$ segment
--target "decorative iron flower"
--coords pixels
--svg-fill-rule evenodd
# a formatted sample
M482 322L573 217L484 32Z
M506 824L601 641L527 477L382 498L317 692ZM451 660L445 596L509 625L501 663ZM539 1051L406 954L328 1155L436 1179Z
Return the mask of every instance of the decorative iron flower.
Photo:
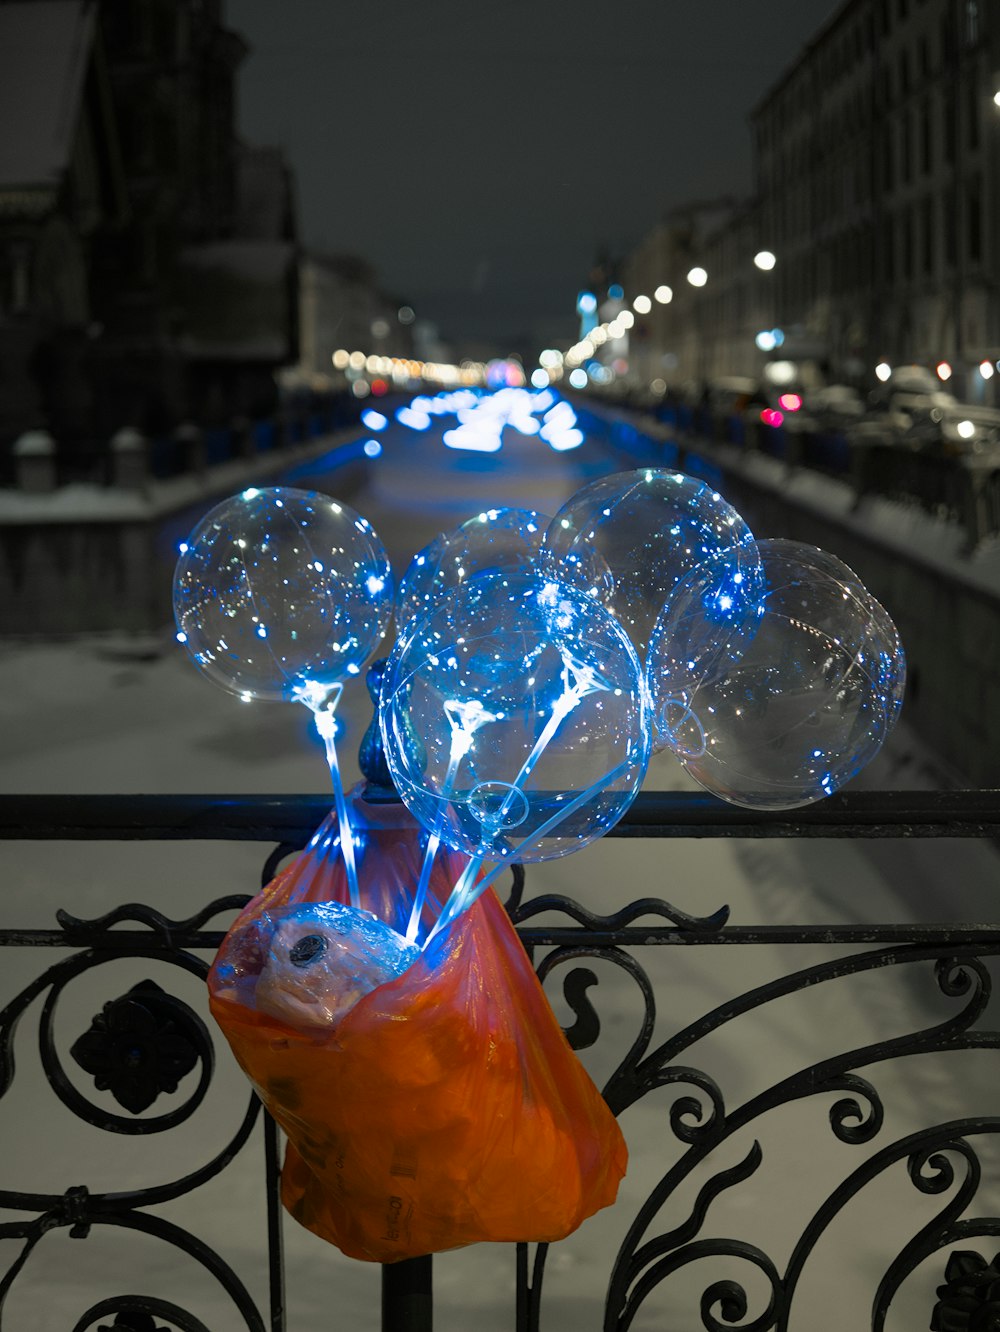
M1000 1252L988 1263L979 1253L972 1251L955 1251L950 1254L946 1267L946 1284L937 1288L938 1302L934 1308L930 1325L931 1332L1000 1332Z
M89 1028L71 1047L72 1056L84 1071L92 1075L98 1090L110 1090L118 1103L134 1115L147 1109L161 1093L175 1091L180 1080L194 1067L198 1057L192 1026L184 1021L186 1006L169 996L152 980L144 980L118 999L106 1003Z
M113 1323L109 1325L101 1325L96 1332L169 1332L168 1329L157 1324L151 1315L141 1312L125 1312L117 1315Z

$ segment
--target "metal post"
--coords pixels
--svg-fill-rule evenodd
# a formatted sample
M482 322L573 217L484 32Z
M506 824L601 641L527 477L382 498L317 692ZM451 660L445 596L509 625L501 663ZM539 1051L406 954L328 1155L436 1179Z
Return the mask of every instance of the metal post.
M432 1290L432 1257L427 1255L382 1266L382 1332L432 1332L433 1313Z

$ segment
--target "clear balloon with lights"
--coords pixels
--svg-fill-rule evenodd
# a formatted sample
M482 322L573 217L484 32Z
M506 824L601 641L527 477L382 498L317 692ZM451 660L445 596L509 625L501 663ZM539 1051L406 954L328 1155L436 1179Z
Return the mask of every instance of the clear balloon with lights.
M833 795L873 759L894 726L902 704L906 660L895 624L855 573L830 553L803 543L780 539L760 541L761 582L756 612L732 624L727 638L718 638L711 603L705 604L706 571L695 570L667 602L654 632L646 674L657 734L701 786L730 803L754 809L790 809ZM684 644L711 640L714 648L698 670L685 677Z
M555 574L566 560L583 559L589 550L596 550L610 571L611 584L604 599L625 627L641 659L645 660L655 623L675 586L694 569L710 561L732 602L731 613L736 620L753 601L755 572L760 568L753 535L744 519L718 492L701 480L675 471L649 468L602 477L578 490L556 514L546 533L547 566Z
M393 580L385 550L369 522L348 505L325 494L283 487L251 487L221 502L205 516L184 545L174 571L173 599L178 635L192 659L210 680L244 700L298 701L309 707L325 746L341 828L342 849L355 907L358 901L357 871L335 740L335 713L345 680L358 675L383 638L392 612Z
M545 534L552 519L537 512L515 507L486 509L468 519L451 532L440 534L413 558L399 582L396 600L397 629L402 633L410 623L441 603L458 587L484 574L500 572L513 575L539 570ZM571 555L559 570L562 580L575 582L595 596L610 590L610 574L596 550L589 547Z
M349 506L317 492L275 487L246 489L217 505L202 519L182 549L174 574L173 599L178 635L194 662L214 683L244 699L307 700L358 673L383 639L391 614L393 581L386 553L370 524Z
M650 753L641 666L626 634L613 616L578 587L535 575L495 574L467 583L415 624L390 655L381 693L380 722L389 771L404 802L436 839L471 856L476 869L484 858L499 862L544 860L574 852L606 832L624 813L641 785Z

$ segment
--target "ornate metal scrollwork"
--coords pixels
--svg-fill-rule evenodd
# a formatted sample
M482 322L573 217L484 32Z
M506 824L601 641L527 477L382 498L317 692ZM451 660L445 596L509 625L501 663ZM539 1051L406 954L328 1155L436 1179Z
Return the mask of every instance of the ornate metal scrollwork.
M178 1332L211 1332L203 1322L170 1301L135 1295L124 1295L100 1301L84 1314L74 1326L73 1332L89 1332L97 1318L107 1318L111 1313L115 1315L113 1322L103 1323L96 1328L96 1332ZM159 1320L166 1319L168 1326Z
M206 1026L184 1002L166 993L154 981L144 979L119 998L108 1002L69 1051L81 1068L93 1076L97 1090L109 1090L119 1104L136 1116L149 1108L162 1093L174 1093L182 1079L191 1072L210 1045Z
M976 1251L960 1250L950 1253L945 1272L945 1283L937 1288L938 1301L934 1308L930 1325L931 1332L1000 1332L1000 1251L989 1262Z

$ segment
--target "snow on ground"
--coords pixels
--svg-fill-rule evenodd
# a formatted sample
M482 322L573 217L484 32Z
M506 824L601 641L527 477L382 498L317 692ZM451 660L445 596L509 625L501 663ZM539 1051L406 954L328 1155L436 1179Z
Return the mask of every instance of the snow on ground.
M158 639L89 638L62 644L0 641L0 792L316 793L328 789L328 775L305 709L279 704L243 705L201 678L166 632ZM663 896L696 915L729 903L734 925L989 920L994 912L999 857L990 843L970 841L719 840L605 841L571 857L530 868L529 889L569 893L595 911L608 912L640 896ZM760 1172L716 1202L703 1233L757 1243L782 1269L804 1224L839 1181L873 1151L916 1129L996 1110L995 1052L955 1052L862 1069L882 1094L887 1121L870 1146L847 1147L829 1131L830 1092L776 1108L722 1147L713 1169L740 1161L756 1137L765 1152ZM103 1134L73 1119L47 1087L36 1054L37 1000L16 1034L17 1076L0 1109L4 1187L29 1190L138 1187L189 1170L223 1146L243 1110L246 1086L220 1042L219 1072L207 1102L183 1128L155 1139ZM217 895L255 891L265 847L219 843L5 843L1 848L4 925L51 927L58 906L87 918L123 901L145 901L178 918ZM927 965L878 969L852 981L813 986L708 1035L684 1059L717 1079L730 1108L818 1059L944 1019L963 1003L940 995ZM92 1301L125 1290L154 1293L188 1307L214 1332L245 1326L197 1265L146 1237L97 1228L84 1244L57 1230L44 1240L13 1285L2 1326L16 1332L65 1332ZM834 1221L805 1270L789 1326L819 1332L868 1326L870 1304L888 1262L944 1202L915 1191L901 1164L870 1187ZM551 1251L545 1281L543 1327L597 1329L612 1257L653 1183L680 1154L666 1117L679 1087L646 1097L622 1116L632 1160L618 1203ZM844 949L705 946L638 950L656 989L656 1042L737 994ZM407 494L436 446L391 444L374 488L352 500L391 541L394 566L437 530L465 494L490 503L492 475L509 501L532 499L532 472L449 471L438 493L425 480L420 513L407 509ZM365 1332L379 1328L379 1270L344 1258L289 1220L286 1229L289 1332L315 1332L334 1325ZM155 1209L218 1248L263 1302L265 1229L257 1181L257 1140L233 1167L199 1194ZM436 1325L440 1332L492 1331L513 1326L513 1247L481 1245L435 1259ZM101 967L72 983L57 1010L56 1035L63 1056L103 1003L148 974L205 1012L201 983L157 963L120 963ZM743 1262L698 1263L664 1283L632 1323L637 1332L697 1327L700 1292L723 1275L747 1282L751 1319L767 1305L764 1286ZM602 1037L582 1057L600 1083L638 1031L641 1009L637 984L621 966L586 960L601 979L590 993L602 1018ZM902 728L862 780L875 788L932 787L938 779L929 758ZM931 1259L905 1284L888 1318L887 1332L927 1326L944 1262ZM354 755L371 710L359 683L347 702L341 752L348 784L357 776ZM5 950L0 1004L53 959L28 948ZM1000 1206L996 1156L985 1152L983 1185L970 1214L995 1214ZM681 1222L707 1172L701 1168L665 1206L658 1230ZM655 758L645 789L683 788L688 780L667 755ZM99 1104L114 1105L77 1072L73 1078ZM549 988L559 1015L568 1020L557 981ZM12 1261L13 1242L0 1242L0 1269ZM546 486L558 481L546 458Z

